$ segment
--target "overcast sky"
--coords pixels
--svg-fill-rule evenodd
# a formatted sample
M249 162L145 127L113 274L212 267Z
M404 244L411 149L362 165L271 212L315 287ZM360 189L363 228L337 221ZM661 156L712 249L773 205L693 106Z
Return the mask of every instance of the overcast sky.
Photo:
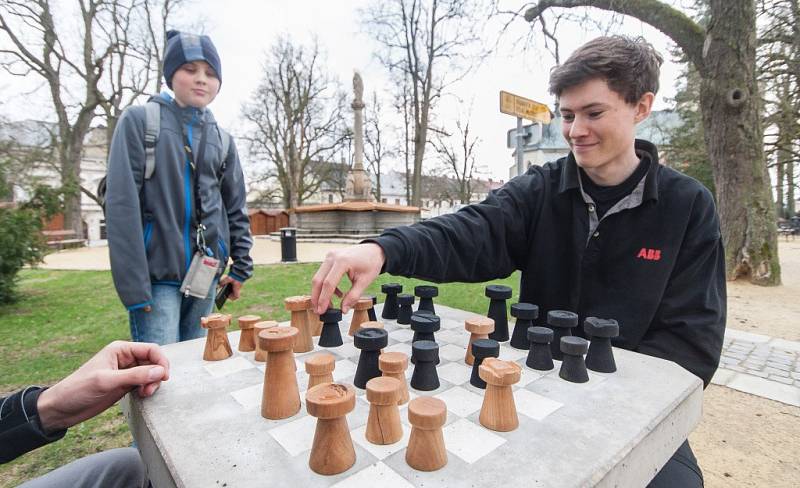
M280 34L289 34L296 42L309 43L315 35L325 55L325 64L349 91L354 69L361 72L365 87L365 99L374 90L388 97L391 89L384 69L373 56L376 46L364 32L358 17L358 9L368 4L370 0L224 0L198 0L193 8L180 21L186 25L201 23L216 45L221 57L223 78L220 94L211 107L219 121L235 133L241 126L240 118L241 108L258 84L265 52ZM547 92L547 76L554 60L541 46L535 45L523 53L521 48L511 49L511 41L526 33L529 25L520 20L515 23L497 52L451 90L457 96L444 99L439 111L439 122L446 127L460 112L467 109L456 100L473 101L472 128L482 139L478 152L479 160L486 169L487 175L506 180L511 163L511 150L506 149L506 131L516 126L515 118L499 113L499 90L505 90L553 106L553 98ZM630 18L615 32L633 35L644 35L668 60L662 69L661 88L654 108L661 109L671 106L666 100L674 96L678 67L670 61L668 39L656 30ZM560 31L561 55L564 59L580 44L598 35L575 26L565 26ZM19 111L20 99L14 103L8 95L0 111L12 120L29 117L19 117L20 113L33 114L48 104L41 102L37 105L30 100L24 101L31 110ZM0 77L0 87L8 94L18 87L4 72ZM487 44L494 43L496 30L485 34ZM600 18L603 14L596 10L592 18ZM522 2L506 2L511 6Z

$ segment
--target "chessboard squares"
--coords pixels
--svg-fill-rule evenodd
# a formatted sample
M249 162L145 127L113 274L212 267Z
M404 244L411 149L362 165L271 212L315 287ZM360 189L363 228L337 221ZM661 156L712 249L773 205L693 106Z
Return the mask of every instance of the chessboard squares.
M459 321L450 319L447 319L440 317L441 321L441 329L462 329L464 325L463 321Z
M524 360L516 362L522 367L521 377L519 382L514 385L514 389L521 388L543 377L547 372L543 372L537 371L527 367Z
M309 415L304 415L299 418L290 422L285 423L269 431L270 436L274 438L291 456L295 456L303 452L311 449L312 444L316 427L317 419Z
M535 420L541 421L554 412L563 406L563 404L525 389L519 389L514 392L514 396L517 412Z
M262 401L263 389L263 384L260 383L255 385L231 392L231 396L241 405L245 408L260 407Z
M384 349L384 352L400 352L405 354L409 356L411 355L411 344L402 342L397 343L392 345Z
M343 360L336 361L334 371L332 372L333 378L335 382L341 382L348 378L354 376L358 365L347 359L341 359Z
M413 488L414 485L408 482L408 481L382 462L378 462L359 471L355 474L333 485L332 488L373 488L377 486L388 488ZM386 446L373 446L376 447L388 447ZM368 446L361 446L366 448Z
M473 413L481 409L483 400L482 396L471 392L459 386L456 386L435 396L445 402L449 411L460 417L467 417Z
M399 342L410 342L414 336L414 332L409 329L398 329L389 333L389 337Z
M506 439L466 419L462 418L444 427L443 432L445 443L447 450L467 463L472 464L487 455L506 442Z
M366 439L366 432L367 426L366 424L358 428L351 431L351 436L354 441L364 449L377 458L382 460L407 447L410 435L411 428L404 423L401 423L403 431L403 435L401 439L393 444L383 445L373 444ZM384 485L384 483L375 483L379 485Z
M469 344L470 334L465 332L462 327L457 329L450 329L441 331L436 334L437 342L444 344L448 343L462 347L462 357L468 344Z
M330 353L334 354L339 357L344 358L356 358L360 355L360 351L355 347L352 341L350 342L345 341L343 345L337 347L327 348L320 348L323 350Z
M465 353L464 348L451 344L447 344L440 348L439 355L442 359L449 361L462 361L464 357Z
M507 361L516 361L522 358L526 358L529 350L522 350L514 348L504 343L500 344L500 350L499 359ZM524 367L524 363L522 366Z
M450 362L437 368L439 377L455 385L459 385L469 382L471 374L471 368L465 364L454 362Z
M254 365L244 357L237 355L235 357L220 361L206 362L203 367L212 377L221 377L249 369L253 369Z

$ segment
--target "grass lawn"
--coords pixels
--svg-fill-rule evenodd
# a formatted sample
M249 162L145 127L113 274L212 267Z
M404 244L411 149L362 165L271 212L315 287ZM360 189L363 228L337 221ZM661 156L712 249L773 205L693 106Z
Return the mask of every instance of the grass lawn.
M8 393L32 384L44 385L54 383L71 372L105 345L113 340L130 338L126 313L116 295L109 272L75 271L24 270L20 275L19 289L23 299L10 306L0 306L0 389L0 393ZM116 447L129 446L132 440L119 408L112 408L95 418L71 428L64 439L22 456L13 462L0 466L0 487L10 487L85 455ZM258 266L254 276L247 284L239 301L226 303L225 312L235 315L253 313L278 321L289 320L289 313L283 309L283 297L310 293L310 280L317 268L317 264ZM440 286L440 295L435 302L482 314L486 313L488 301L483 292L485 284L454 283ZM401 282L408 293L420 281L383 275L367 290L381 299L380 284L387 282ZM511 286L517 296L519 277L516 273L507 279L492 282Z

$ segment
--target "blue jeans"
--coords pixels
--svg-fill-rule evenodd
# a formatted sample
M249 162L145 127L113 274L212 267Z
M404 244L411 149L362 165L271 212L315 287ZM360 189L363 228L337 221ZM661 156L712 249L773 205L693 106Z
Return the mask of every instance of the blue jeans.
M206 336L206 330L201 327L200 322L201 317L208 316L212 311L217 280L215 279L206 298L185 297L179 290L178 286L162 284L152 284L152 303L150 313L140 309L129 312L129 321L132 340L138 342L150 342L162 345L199 338Z

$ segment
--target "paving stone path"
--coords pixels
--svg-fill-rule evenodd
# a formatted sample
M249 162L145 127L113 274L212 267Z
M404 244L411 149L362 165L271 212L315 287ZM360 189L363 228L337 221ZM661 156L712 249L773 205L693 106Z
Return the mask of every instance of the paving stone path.
M741 391L800 407L800 342L784 340L746 332L728 328L726 332L719 368L711 382Z

